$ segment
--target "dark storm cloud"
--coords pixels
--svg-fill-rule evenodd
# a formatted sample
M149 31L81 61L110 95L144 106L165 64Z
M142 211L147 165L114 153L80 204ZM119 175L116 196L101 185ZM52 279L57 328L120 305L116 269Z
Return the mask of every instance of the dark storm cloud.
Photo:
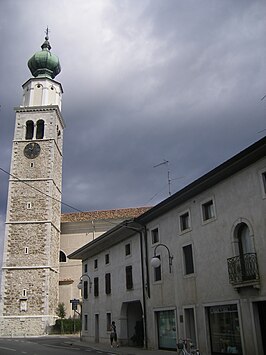
M265 19L266 5L264 1L218 0L187 1L143 0L120 1L110 0L79 0L74 3L67 0L56 2L49 0L45 4L32 0L0 1L1 84L1 167L9 169L15 115L12 108L21 104L22 91L20 87L30 76L26 63L33 53L39 49L44 37L44 30L48 24L51 30L50 37L53 52L60 57L63 72L56 78L63 84L64 92L62 111L66 124L64 139L63 201L81 210L89 210L138 206L156 203L168 196L167 166L152 167L165 159L169 160L172 193L205 173L261 137L257 132L266 128L265 117L266 101L259 101L266 92L265 76L266 72L266 52L264 46L266 32ZM7 176L1 173L1 216L5 214L6 202Z

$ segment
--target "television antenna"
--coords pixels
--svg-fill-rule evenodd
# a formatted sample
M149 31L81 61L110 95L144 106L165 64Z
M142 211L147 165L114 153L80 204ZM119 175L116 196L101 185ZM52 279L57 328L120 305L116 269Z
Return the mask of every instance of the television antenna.
M168 188L168 193L170 197L171 195L171 181L170 176L169 161L164 159L163 162L162 162L158 164L153 166L155 168L163 165L167 166L167 172Z

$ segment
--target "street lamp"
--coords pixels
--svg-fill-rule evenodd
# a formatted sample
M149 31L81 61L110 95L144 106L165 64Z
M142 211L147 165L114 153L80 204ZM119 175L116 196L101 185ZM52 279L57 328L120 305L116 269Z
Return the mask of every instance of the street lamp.
M158 255L156 255L156 251L159 246L162 246L166 248L168 252L169 264L169 271L171 274L172 270L172 266L173 256L171 254L169 249L165 244L161 243L157 245L154 250L154 255L151 260L151 264L153 268L156 268L160 266L161 265L161 261Z
M86 277L89 279L89 290L91 293L92 282L90 276L88 274L84 274L80 276L80 280L78 286L77 284L77 288L81 290L83 286L84 281L83 278Z

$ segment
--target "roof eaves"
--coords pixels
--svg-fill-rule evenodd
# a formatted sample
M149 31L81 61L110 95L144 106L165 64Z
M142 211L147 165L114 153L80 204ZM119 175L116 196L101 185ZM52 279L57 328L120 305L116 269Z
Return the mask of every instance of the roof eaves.
M261 158L266 156L266 136L250 146L218 166L171 196L138 217L136 218L136 222L143 224L147 223L160 215L161 215L176 207L184 202L232 175L248 166Z

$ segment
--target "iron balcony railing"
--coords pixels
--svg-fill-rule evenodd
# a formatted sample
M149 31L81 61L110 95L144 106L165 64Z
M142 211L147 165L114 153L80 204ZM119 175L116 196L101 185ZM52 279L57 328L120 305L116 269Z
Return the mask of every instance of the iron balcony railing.
M239 284L249 282L255 282L259 281L259 275L257 259L256 253L248 253L241 255L237 256L227 259L228 264L229 282L232 284Z

